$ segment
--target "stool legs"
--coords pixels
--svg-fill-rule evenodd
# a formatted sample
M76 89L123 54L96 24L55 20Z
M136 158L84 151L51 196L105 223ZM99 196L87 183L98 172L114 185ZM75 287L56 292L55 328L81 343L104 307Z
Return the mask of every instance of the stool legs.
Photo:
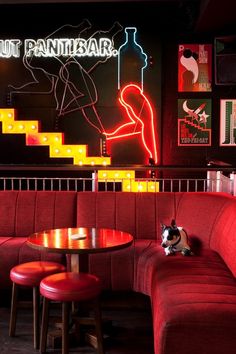
M33 291L33 328L34 344L34 348L37 349L39 348L39 288L34 286ZM15 336L16 327L16 323L18 308L18 293L19 285L15 283L13 283L12 289L11 308L10 317L9 330L9 334L10 338Z
M47 339L48 328L49 322L49 308L50 300L44 297L43 300L42 321L41 326L40 347L40 353L42 354L46 353ZM69 351L69 342L68 337L69 329L69 323L70 303L68 302L63 302L62 305L62 354L67 354Z
M62 354L69 354L69 335L68 337L69 329L69 318L71 303L69 302L62 302ZM40 354L46 353L47 339L48 328L49 322L49 308L50 300L44 297L43 296L43 301L42 320L41 325L40 348ZM97 348L98 354L104 354L103 342L101 314L100 302L97 298L94 302L94 321L96 329L97 341Z

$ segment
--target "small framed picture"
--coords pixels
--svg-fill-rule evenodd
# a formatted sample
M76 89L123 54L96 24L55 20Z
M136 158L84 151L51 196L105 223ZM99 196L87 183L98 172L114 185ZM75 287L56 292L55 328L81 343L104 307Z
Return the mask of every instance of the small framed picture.
M178 52L178 92L212 92L212 44L180 44Z
M211 132L212 134L211 125L211 99L178 99L178 146L211 146Z
M220 146L236 146L236 99L221 99L220 102Z

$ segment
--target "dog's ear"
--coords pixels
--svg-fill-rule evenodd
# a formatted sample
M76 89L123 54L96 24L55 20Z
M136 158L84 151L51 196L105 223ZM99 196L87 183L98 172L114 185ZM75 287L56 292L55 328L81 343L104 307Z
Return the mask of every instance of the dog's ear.
M161 225L161 229L164 230L166 226L166 225L161 222L160 225Z
M173 220L172 218L171 225L173 228L177 228L176 222L174 218Z

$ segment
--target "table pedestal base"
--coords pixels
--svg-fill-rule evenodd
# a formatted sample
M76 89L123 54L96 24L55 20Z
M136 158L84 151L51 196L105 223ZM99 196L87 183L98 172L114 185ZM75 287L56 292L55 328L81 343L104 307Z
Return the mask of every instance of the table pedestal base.
M71 259L70 262L71 267L71 271L73 272L77 272L77 273L81 272L86 273L89 271L88 268L88 263L89 255L87 254L72 254L70 255Z
M55 349L60 349L62 346L62 338L61 331L60 329L56 329L49 332L48 335L47 343L48 347ZM70 347L75 347L77 346L79 342L78 339L77 334L73 332L69 334L69 339Z

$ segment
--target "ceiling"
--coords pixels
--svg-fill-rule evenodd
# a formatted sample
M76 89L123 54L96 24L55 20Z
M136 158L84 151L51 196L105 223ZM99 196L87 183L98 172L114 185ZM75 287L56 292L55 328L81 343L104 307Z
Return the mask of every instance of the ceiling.
M186 9L188 13L188 21L191 21L190 25L195 27L193 29L198 32L225 32L234 31L235 35L236 27L236 13L235 8L236 0L149 0L147 1L161 5L170 6L178 4ZM115 3L123 2L130 3L141 2L145 3L145 0L0 0L0 4L8 5L25 4L41 4L48 3L46 4L61 3L108 3L117 2Z
M236 30L236 14L235 7L236 3L235 0L202 0L201 2L199 15L196 24L196 31L207 32L205 31L215 32L219 31L224 32L234 31L235 34Z

